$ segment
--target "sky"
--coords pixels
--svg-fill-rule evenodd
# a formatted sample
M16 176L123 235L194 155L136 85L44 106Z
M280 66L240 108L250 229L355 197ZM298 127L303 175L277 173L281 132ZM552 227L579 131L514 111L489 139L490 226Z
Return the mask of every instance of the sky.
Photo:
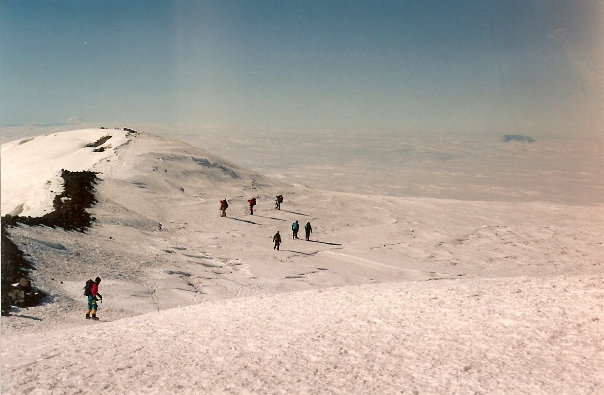
M0 8L0 127L88 122L120 126L141 124L182 125L190 127L301 131L324 130L378 130L446 133L601 134L604 122L600 109L604 107L604 3L596 0L530 0L449 2L445 1L120 1L1 1Z

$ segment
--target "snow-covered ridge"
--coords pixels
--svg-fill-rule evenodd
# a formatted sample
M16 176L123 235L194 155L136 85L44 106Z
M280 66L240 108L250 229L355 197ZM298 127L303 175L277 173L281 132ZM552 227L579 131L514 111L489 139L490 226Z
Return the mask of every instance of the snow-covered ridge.
M128 141L127 131L116 129L84 129L58 133L19 140L3 144L1 148L2 176L1 199L1 216L6 214L39 217L51 211L54 197L60 193L62 188L61 169L72 171L90 171L99 163L110 159L116 155L116 150Z

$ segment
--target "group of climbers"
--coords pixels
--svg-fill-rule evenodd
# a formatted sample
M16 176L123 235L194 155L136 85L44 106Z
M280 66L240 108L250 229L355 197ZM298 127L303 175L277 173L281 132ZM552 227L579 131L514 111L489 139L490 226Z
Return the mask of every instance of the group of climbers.
M85 318L88 319L98 320L96 313L98 309L98 301L102 301L102 295L97 291L101 280L98 276L95 280L88 280L86 283L84 294L87 298L88 303L88 307ZM221 200L220 201L220 217L226 217L226 211L229 206L226 198ZM282 240L279 231L277 231L273 238L274 245L274 249L278 251ZM309 242L312 229L310 222L307 222L304 227L305 231L305 239ZM292 225L293 239L298 239L299 224L297 219ZM253 209L257 202L255 197L254 197L247 200L249 207L249 211L250 215L253 215ZM283 203L283 195L277 195L275 198L275 209L280 210L281 203Z
M228 203L226 198L222 200L220 200L220 217L226 217L226 210L228 207ZM250 215L253 215L253 209L257 202L255 197L253 197L247 200L249 207L249 211ZM283 201L283 195L280 194L275 197L275 208L280 211L280 206Z
M297 219L292 225L293 239L298 239L299 224ZM308 242L309 241L310 235L311 232L312 234L312 227L310 223L311 222L307 222L304 228L305 230L305 238Z
M222 199L224 200L220 200L220 217L226 217L226 209L228 208L228 204L227 199ZM278 230L274 236L273 235L274 249L279 251L279 247L282 241L279 231ZM257 203L255 196L247 200L249 208L249 214L252 215L254 214L254 207ZM284 199L282 194L280 194L275 196L275 209L280 210L282 204ZM299 226L300 228L299 222L296 220L292 225L293 239L299 239L298 236ZM305 237L306 241L310 241L310 235L312 232L312 227L309 221L304 227L305 231Z
M298 238L299 224L297 220L296 220L292 225L292 238L295 239L300 239ZM279 250L279 248L281 241L281 237L279 231L277 231L273 238L274 245L274 249ZM305 240L308 241L310 240L310 235L312 232L312 227L310 223L308 221L304 227L305 231Z
M312 232L312 227L310 223L308 221L304 227L305 231L305 238L308 242L309 241L310 235ZM292 224L293 239L298 239L298 236L297 236L299 228L299 224L297 220Z

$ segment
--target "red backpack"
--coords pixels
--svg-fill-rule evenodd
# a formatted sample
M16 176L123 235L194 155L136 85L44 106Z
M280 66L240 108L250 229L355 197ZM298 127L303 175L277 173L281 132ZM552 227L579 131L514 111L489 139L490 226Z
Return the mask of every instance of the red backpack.
M91 288L93 284L94 283L92 279L88 279L90 280L87 280L84 288L84 295L87 296L91 295Z

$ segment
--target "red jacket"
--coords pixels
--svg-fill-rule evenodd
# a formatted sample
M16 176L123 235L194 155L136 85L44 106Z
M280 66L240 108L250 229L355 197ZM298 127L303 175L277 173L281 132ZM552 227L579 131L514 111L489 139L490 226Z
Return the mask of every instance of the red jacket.
M90 289L91 295L94 297L96 297L98 293L98 285L97 283L93 283Z

